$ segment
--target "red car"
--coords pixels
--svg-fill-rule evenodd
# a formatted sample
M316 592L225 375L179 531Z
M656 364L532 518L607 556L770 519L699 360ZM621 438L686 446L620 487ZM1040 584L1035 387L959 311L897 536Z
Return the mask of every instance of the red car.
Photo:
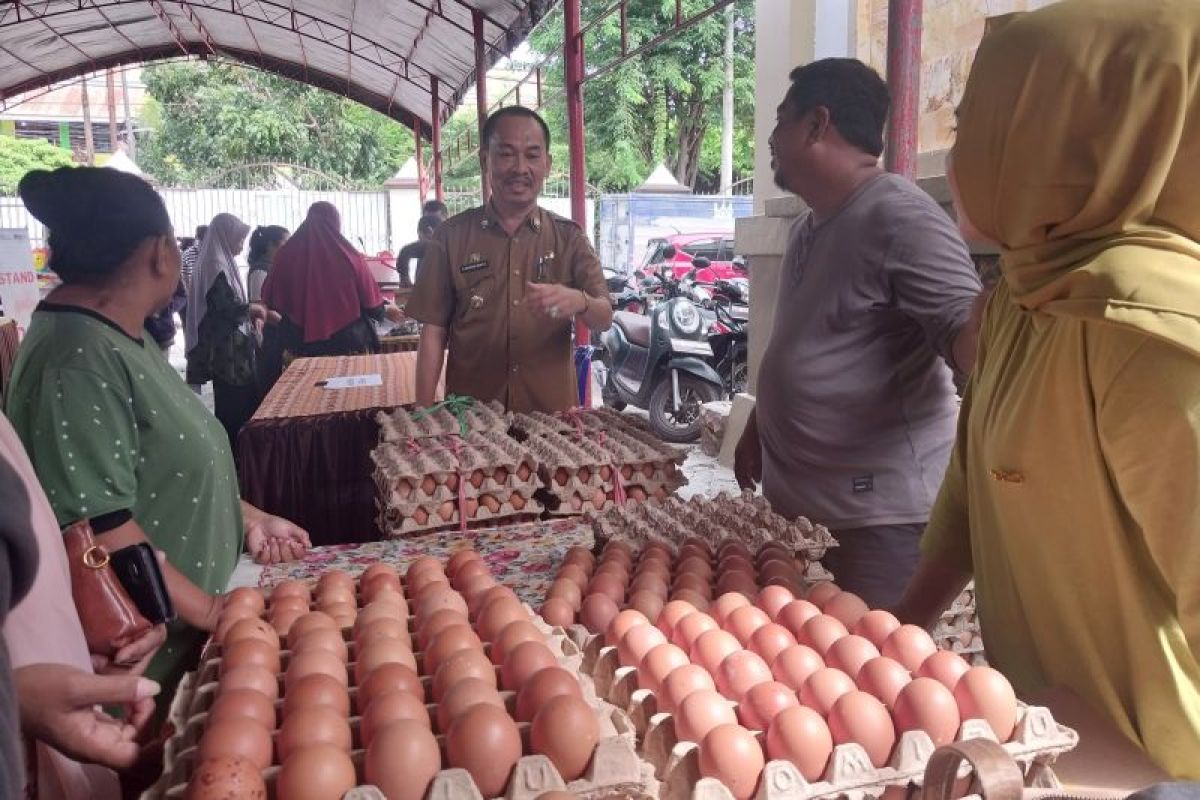
M663 263L669 263L675 278L682 278L692 267L693 259L702 257L710 260L710 266L697 271L696 282L704 284L712 284L718 279L728 279L745 276L745 272L734 264L734 238L732 233L700 233L678 234L649 240L646 256L639 269L644 273L653 273L658 271ZM668 255L673 248L673 255Z

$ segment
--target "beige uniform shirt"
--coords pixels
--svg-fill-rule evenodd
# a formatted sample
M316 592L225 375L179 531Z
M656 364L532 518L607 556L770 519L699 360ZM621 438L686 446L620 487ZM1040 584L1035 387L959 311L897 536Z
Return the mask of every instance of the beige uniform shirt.
M514 412L563 410L579 405L573 354L573 323L570 317L551 320L536 317L525 309L526 286L531 282L564 284L594 297L608 296L599 260L579 225L539 207L512 236L507 233L490 205L471 209L443 223L428 242L414 291L404 310L412 319L448 328L447 393L468 395L484 401L497 400Z

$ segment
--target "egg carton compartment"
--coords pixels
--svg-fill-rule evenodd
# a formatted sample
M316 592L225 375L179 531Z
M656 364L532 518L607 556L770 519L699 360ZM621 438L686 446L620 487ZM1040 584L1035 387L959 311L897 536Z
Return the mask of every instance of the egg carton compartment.
M382 443L371 452L379 501L400 507L415 503L440 502L457 497L459 488L468 493L510 492L523 488L536 489L538 461L531 451L503 434L491 433L474 433L465 438L446 437L409 441L405 443Z
M652 766L637 754L635 728L625 711L600 698L591 679L580 670L584 654L565 630L549 627L527 607L532 623L544 634L560 665L572 673L579 682L584 700L595 710L601 735L584 776L570 782L565 781L547 757L535 754L525 755L518 761L504 796L507 800L531 800L547 790L566 790L582 798L650 798L658 796L658 783ZM211 656L196 673L188 673L188 685L199 687L183 701L177 695L175 704L186 704L187 711L180 710L181 723L165 748L163 776L141 799L182 798L196 764L197 746L217 690L215 679L219 670L219 645L214 646ZM429 789L428 800L485 800L465 769L448 768L441 771ZM344 797L348 799L383 797L377 788L365 784L362 744L360 734L361 717L355 714L349 718L353 750L351 754L362 784ZM281 767L275 763L264 772L270 800L275 800L274 781ZM528 723L517 722L525 754L531 753ZM500 690L510 716L515 710L516 692ZM446 764L445 733L433 728ZM352 712L357 712L357 686L349 689ZM437 704L425 703L432 720L437 718ZM421 675L429 699L432 677ZM349 629L342 629L354 655ZM278 718L284 701L276 702ZM413 617L409 617L409 628L414 628ZM353 662L347 668L353 677ZM288 653L283 651L285 666Z
M654 693L638 686L636 668L620 666L615 647L604 645L603 636L592 636L576 625L571 637L584 643L583 671L592 677L598 692L616 706L626 709L638 733L639 753L654 766L661 782L662 800L733 800L733 793L718 781L701 775L696 743L679 739L672 714L659 711ZM899 735L887 766L874 768L865 750L856 743L836 745L820 781L806 781L793 763L783 760L767 761L754 797L758 800L832 800L845 797L859 799L880 797L890 788L922 785L925 766L936 747L925 731L910 731ZM1055 760L1078 745L1078 733L1055 721L1049 709L1018 703L1016 727L1010 740L1001 745L1022 768L1027 781L1044 780ZM961 724L956 740L984 738L998 740L985 719L968 719ZM765 750L765 733L752 731Z
M836 541L825 526L815 525L803 517L790 521L775 513L765 499L749 491L734 497L722 492L712 499L694 497L686 501L672 496L657 506L635 505L611 509L593 518L592 525L597 546L601 547L610 540L622 540L640 548L648 539L648 531L658 531L657 538L666 540L676 547L687 538L701 538L714 548L724 539L732 537L740 540L754 551L769 541L783 542L809 562L820 560L829 547L838 546Z
M380 412L376 417L380 430L380 440L384 442L401 442L407 440L452 434L461 435L465 426L467 433L478 432L504 433L509 428L510 420L501 403L494 401L485 403L477 401L465 408L458 417L445 406L433 411L399 409L391 412Z
M412 516L406 516L399 509L386 508L381 511L377 523L385 538L400 538L445 529L462 528L458 506L455 502L448 518L443 518L439 508L435 514L422 508L426 515L423 523L415 510ZM541 502L535 497L518 494L519 499L516 503L510 498L494 511L481 503L464 525L467 530L494 526L501 520L511 523L536 519L543 509Z
M511 429L516 436L534 436L548 434L566 434L581 431L591 432L603 430L644 431L649 430L639 418L624 415L604 407L590 409L577 409L567 412L548 413L542 412L519 413L512 416Z

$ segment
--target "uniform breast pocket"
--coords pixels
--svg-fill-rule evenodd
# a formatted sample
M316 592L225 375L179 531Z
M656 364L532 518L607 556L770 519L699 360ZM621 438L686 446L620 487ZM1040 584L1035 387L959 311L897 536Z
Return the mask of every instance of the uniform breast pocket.
M465 275L463 285L458 293L456 313L456 317L460 322L467 321L482 316L497 302L495 297L496 283L494 276L484 271L478 273Z

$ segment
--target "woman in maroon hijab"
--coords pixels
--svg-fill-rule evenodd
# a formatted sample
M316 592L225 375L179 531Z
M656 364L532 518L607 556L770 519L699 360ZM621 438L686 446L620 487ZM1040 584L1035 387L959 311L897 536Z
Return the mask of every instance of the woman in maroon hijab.
M370 353L378 351L378 339L370 320L382 321L385 316L396 321L403 319L400 310L384 301L362 255L340 234L340 216L333 204L321 201L311 205L305 220L276 254L274 264L262 288L262 301L281 317L273 336L277 346L267 348L265 369L274 374L268 379L271 383L290 358ZM273 354L278 356L277 370L272 366Z

